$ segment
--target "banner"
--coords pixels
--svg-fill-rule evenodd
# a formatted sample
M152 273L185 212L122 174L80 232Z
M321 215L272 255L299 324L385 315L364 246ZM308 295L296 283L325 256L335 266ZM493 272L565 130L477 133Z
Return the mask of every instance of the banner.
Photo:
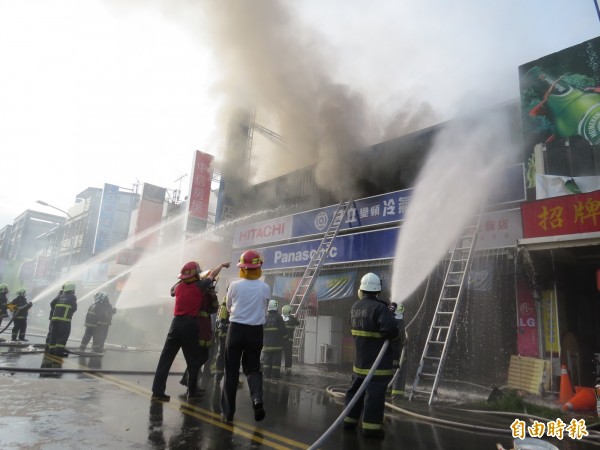
M523 221L523 233L525 238L550 236L596 232L600 231L600 190L584 194L577 194L541 200L522 204L521 209Z
M214 156L199 151L195 151L194 158L191 181L190 182L189 206L188 210L189 216L198 219L205 221L208 219L208 215L212 178L213 172L212 165Z
M523 161L527 163L527 178L530 188L540 180L535 175L546 174L568 177L590 175L596 156L594 146L600 144L600 90L598 74L598 62L600 58L600 36L582 43L527 63L519 67L521 111L524 148L525 152ZM535 146L543 150L535 154Z
M551 352L554 353L560 353L559 329L557 307L557 300L552 289L542 291L541 316L542 314L541 320L543 325L544 345L544 349L545 353Z
M549 198L577 193L588 193L596 190L600 190L600 176L571 177L554 175L548 175L536 174L536 199L542 199Z
M303 237L313 236L325 233L333 218L337 205L325 207L296 214L249 224L243 224L234 228L233 237L233 248L253 247L269 243ZM413 190L407 189L352 201L349 206L339 228L340 231L353 229L358 230L370 227L404 221L406 213ZM491 193L488 204L496 204L513 202L525 200L524 164L517 164L505 168L499 178L498 187ZM517 229L510 227L511 239ZM519 222L518 226L519 234L521 226ZM509 245L514 245L514 239Z
M104 184L97 226L93 252L95 254L101 253L112 245L112 236L117 209L117 205L119 192L119 186L108 184Z
M517 347L519 356L534 357L539 357L538 325L537 314L532 289L523 279L518 279L517 284Z
M356 277L356 272L352 271L331 275L322 275L318 276L312 289L311 295L316 294L317 301L324 301L350 297L355 295L354 288ZM273 292L274 296L288 300L291 300L302 277L295 277L277 276L274 281Z

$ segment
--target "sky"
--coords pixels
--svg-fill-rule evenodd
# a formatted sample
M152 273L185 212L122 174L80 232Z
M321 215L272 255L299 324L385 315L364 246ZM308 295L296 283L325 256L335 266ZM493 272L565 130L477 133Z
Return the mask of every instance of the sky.
M296 144L285 151L257 138L253 158L255 182L315 161L333 162L334 169L351 172L355 168L338 164L346 147L368 145L519 97L517 66L600 35L600 22L592 0L505 0L497 3L478 0L380 0L373 2L354 0L253 1L119 0L0 0L0 229L27 209L60 214L35 202L41 200L67 211L80 191L110 183L128 189L145 182L172 189L188 190L193 151L200 150L215 155L217 170L224 154L228 113L237 105L251 103L257 107L257 120ZM332 167L323 164L323 175Z

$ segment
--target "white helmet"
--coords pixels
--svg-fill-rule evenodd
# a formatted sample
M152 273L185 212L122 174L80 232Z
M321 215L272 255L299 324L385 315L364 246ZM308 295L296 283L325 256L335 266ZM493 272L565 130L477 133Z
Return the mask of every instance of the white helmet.
M368 273L362 277L359 289L366 292L374 292L376 293L381 292L382 288L381 285L381 281L379 277L373 273Z
M273 299L269 301L268 306L268 311L277 311L278 307L278 301Z

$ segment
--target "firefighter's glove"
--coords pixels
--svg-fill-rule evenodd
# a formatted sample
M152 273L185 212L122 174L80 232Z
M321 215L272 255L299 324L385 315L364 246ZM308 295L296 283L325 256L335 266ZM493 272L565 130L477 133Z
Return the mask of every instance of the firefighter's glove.
M394 313L395 313L395 316L396 320L401 320L403 319L404 311L404 305L400 304L401 305L398 305Z
M7 307L8 310L12 312L16 309L16 305L12 304L8 304Z

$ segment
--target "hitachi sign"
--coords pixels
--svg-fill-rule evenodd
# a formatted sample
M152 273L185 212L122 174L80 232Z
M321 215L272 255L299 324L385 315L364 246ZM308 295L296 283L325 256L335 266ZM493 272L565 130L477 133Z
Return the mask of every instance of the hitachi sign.
M262 226L245 230L239 232L237 241L241 243L246 242L244 241L252 242L266 238L271 239L277 239L277 237L285 237L285 225L286 225L283 221L282 223L272 224L266 224Z

